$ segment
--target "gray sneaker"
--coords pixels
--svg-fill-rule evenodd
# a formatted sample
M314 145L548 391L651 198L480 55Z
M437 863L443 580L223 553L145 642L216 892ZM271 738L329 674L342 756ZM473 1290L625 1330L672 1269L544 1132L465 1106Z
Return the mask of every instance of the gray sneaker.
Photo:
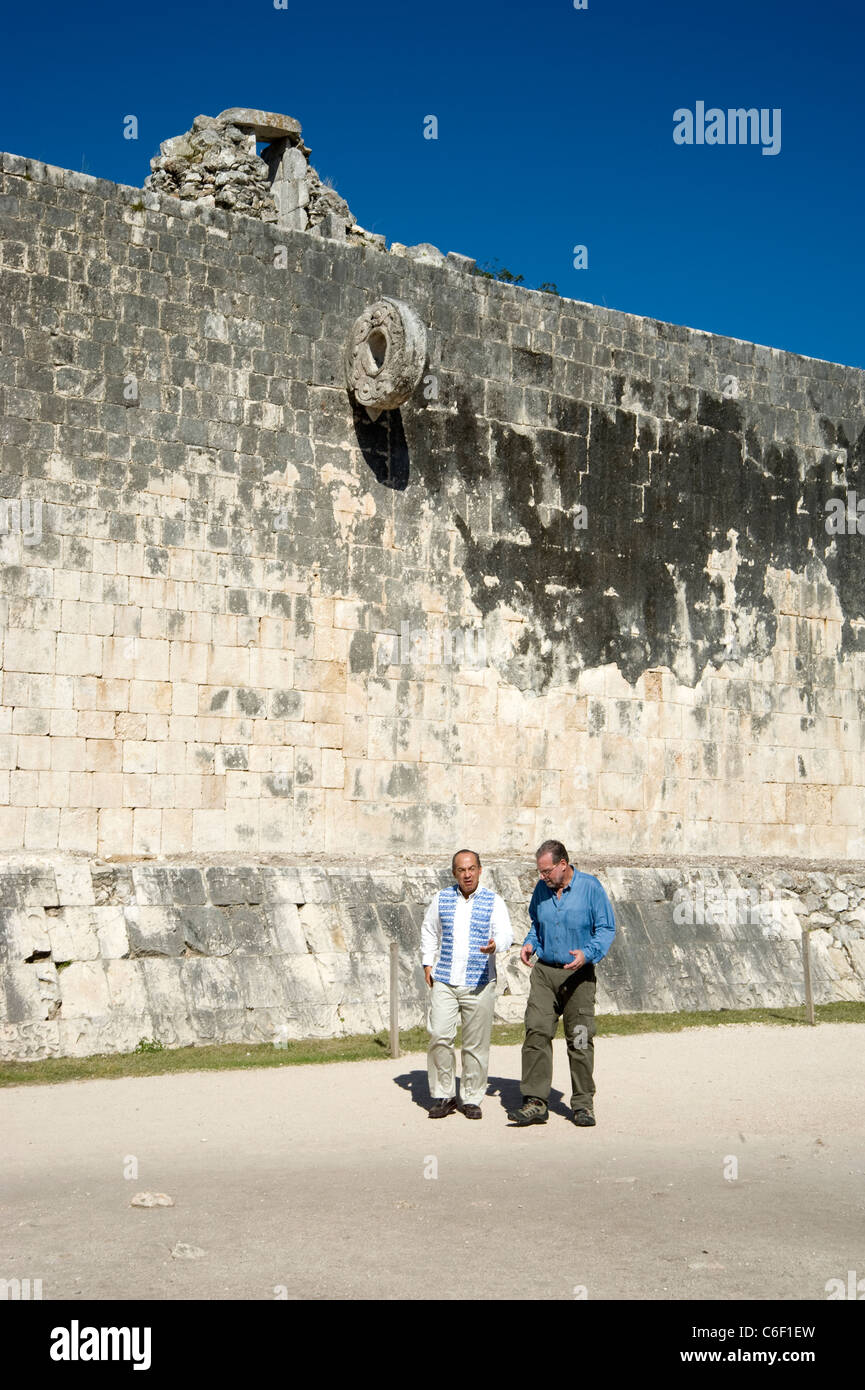
M596 1125L596 1120L592 1111L585 1107L581 1107L573 1110L572 1120L574 1124L580 1127L588 1127Z
M546 1102L537 1097L528 1096L524 1098L523 1105L519 1108L508 1112L508 1119L518 1126L525 1126L533 1124L545 1124L548 1119L548 1108Z

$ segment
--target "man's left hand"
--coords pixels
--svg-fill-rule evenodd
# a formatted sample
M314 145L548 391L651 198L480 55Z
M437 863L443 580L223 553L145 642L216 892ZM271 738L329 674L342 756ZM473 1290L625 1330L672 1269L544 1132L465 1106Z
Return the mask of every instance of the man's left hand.
M576 950L569 953L574 957L573 961L563 967L566 970L582 967L586 962L586 958L584 954L581 950Z
M481 953L490 955L496 951L496 944L494 939L490 938L487 945L479 948Z

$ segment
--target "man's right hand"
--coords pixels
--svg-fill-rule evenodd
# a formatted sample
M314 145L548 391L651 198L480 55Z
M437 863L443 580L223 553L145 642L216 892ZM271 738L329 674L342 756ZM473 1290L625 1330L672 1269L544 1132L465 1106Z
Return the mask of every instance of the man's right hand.
M523 964L527 966L531 966L531 958L534 953L534 948L530 943L526 943L521 947L520 958Z
M432 967L428 966L424 966L424 972L427 985L431 988L433 987L433 982Z

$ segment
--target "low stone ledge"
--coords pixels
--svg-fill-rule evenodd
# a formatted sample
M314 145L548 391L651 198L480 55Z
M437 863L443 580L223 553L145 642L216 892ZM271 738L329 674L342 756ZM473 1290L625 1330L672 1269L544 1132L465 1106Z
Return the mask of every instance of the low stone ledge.
M117 863L58 856L3 865L0 876L0 1047L4 1056L18 1059L131 1050L143 1036L172 1046L221 1041L261 1041L379 1031L389 1024L389 943L400 945L399 1002L401 1027L424 1024L429 998L420 964L420 924L431 895L451 881L447 868L423 863L387 870L366 863L156 862ZM791 870L729 864L628 866L611 863L593 868L612 896L618 927L615 944L598 971L598 1010L611 1013L787 1006L803 1002L801 924L809 928L816 1001L865 999L865 873L857 869ZM530 864L501 860L485 868L484 882L505 897L519 943L528 927L527 903L536 878ZM530 977L514 946L498 963L497 1020L521 1020Z

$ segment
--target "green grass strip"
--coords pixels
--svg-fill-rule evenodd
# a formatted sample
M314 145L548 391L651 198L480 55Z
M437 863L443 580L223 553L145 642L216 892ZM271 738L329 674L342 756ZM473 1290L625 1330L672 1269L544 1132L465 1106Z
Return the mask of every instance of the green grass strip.
M0 1063L0 1086L59 1083L66 1081L150 1076L187 1071L233 1070L389 1058L389 1040L386 1031L373 1035L357 1035L338 1038L291 1041L279 1046L272 1043L233 1043L165 1049L143 1039L135 1052L91 1056L86 1058L55 1058L33 1061ZM792 1007L597 1016L597 1035L604 1036L678 1032L691 1027L719 1026L736 1023L807 1026L803 1007ZM844 1001L816 1006L818 1022L865 1022L865 1003ZM400 1052L407 1054L425 1053L428 1040L427 1029L420 1027L400 1032ZM523 1024L493 1026L492 1042L497 1045L511 1045L523 1042Z

